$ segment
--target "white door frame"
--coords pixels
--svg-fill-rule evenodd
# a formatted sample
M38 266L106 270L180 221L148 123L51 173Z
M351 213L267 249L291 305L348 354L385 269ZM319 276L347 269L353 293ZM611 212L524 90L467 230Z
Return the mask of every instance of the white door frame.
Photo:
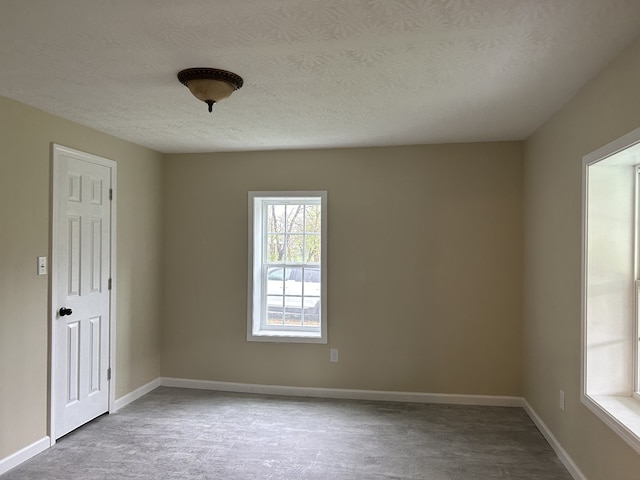
M61 186L60 171L56 167L58 155L69 154L86 161L104 166L111 170L111 187L114 195L111 202L110 267L110 277L112 281L109 308L109 366L111 370L111 375L108 388L109 395L108 408L109 413L114 412L116 370L115 366L116 312L116 233L117 191L116 187L117 175L117 165L115 161L53 143L51 147L51 205L49 253L50 262L49 279L49 299L48 303L49 321L49 387L48 391L49 409L48 415L50 447L56 443L55 421L54 414L55 391L54 376L56 359L54 325L57 318L57 305L52 304L57 297L57 286L54 282L56 263L53 259L53 240L56 236L60 227L56 221L60 206L57 194Z

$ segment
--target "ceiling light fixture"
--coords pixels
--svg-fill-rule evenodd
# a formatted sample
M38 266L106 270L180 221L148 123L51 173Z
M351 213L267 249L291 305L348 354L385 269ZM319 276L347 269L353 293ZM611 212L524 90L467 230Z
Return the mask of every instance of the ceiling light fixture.
M243 84L243 80L238 74L223 70L211 68L191 68L180 71L177 75L179 81L189 88L191 92L195 97L208 104L209 112L212 112L213 104L227 98L236 90L240 89Z

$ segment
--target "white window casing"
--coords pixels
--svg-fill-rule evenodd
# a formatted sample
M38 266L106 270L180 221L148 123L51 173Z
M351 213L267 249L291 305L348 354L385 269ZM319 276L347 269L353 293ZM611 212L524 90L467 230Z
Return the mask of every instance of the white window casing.
M247 341L271 342L327 343L327 191L268 191L264 192L248 192L249 220L249 235Z
M582 331L581 402L640 453L640 381L638 340L639 336L638 319L639 296L638 213L638 166L640 162L640 128L583 157L583 220L582 243L583 258L582 279Z

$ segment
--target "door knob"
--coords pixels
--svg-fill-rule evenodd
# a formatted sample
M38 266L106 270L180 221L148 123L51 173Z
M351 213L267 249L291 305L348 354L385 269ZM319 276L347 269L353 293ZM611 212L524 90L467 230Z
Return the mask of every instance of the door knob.
M59 311L59 315L62 317L67 315L71 315L73 313L71 308L62 307Z

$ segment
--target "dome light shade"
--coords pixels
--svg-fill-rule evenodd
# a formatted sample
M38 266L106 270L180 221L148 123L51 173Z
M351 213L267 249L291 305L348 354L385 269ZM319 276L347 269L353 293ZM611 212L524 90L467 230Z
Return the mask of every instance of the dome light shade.
M179 81L189 88L191 92L195 97L208 104L210 113L212 110L213 104L227 98L236 90L242 87L243 83L243 79L237 74L224 70L200 67L202 68L191 68L180 71L177 76Z

